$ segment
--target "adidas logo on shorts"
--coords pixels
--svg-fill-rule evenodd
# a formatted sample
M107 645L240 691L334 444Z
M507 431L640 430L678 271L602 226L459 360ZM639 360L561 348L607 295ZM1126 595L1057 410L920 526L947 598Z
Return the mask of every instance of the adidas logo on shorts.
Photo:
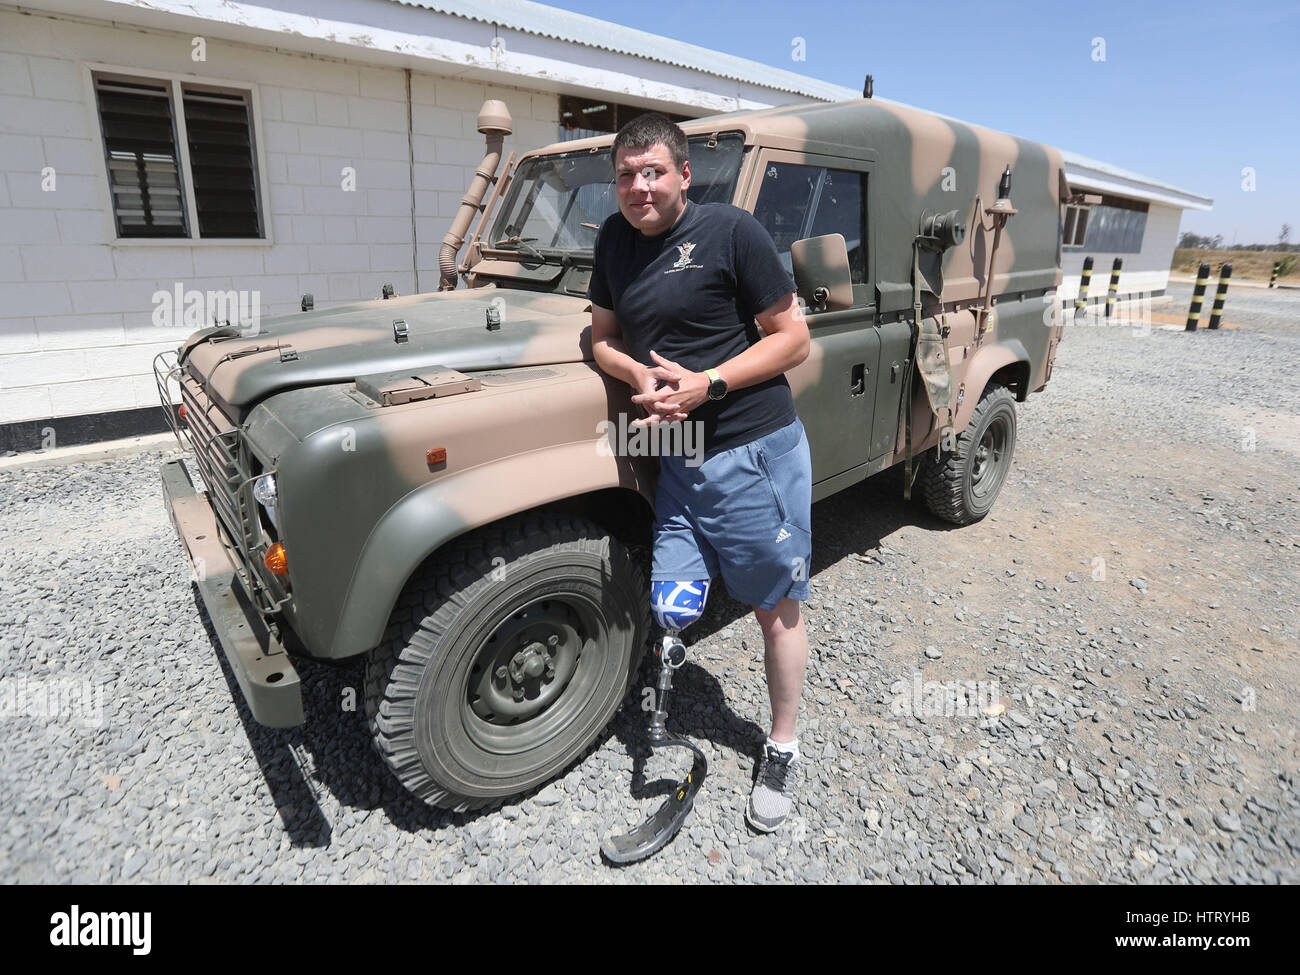
M791 533L786 529L783 526L779 531L776 537L775 542L779 543L791 537Z

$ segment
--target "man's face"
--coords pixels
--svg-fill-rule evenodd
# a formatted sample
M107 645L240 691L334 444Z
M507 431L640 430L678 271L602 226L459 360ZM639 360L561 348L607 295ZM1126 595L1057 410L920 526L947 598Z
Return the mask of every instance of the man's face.
M669 148L660 142L645 149L621 149L615 168L617 196L621 213L635 229L648 236L657 236L671 228L685 209L686 191L690 184L690 161L685 161L680 172L675 168Z

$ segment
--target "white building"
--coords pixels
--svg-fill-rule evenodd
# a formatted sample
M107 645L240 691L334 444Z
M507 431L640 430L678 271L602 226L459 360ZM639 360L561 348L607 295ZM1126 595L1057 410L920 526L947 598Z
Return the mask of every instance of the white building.
M257 291L262 316L294 311L309 291L318 307L378 296L384 282L405 293L436 288L438 247L484 152L475 117L485 98L505 100L515 121L506 152L615 128L630 115L650 108L686 117L805 101L861 97L858 92L713 51L524 1L265 0L262 6L189 0L37 0L22 7L0 6L0 451L81 442L164 428L150 361L205 321L159 327L160 293ZM1127 248L1122 290L1163 291L1182 208L1209 209L1207 199L1067 153L1067 174L1078 191L1106 195L1076 247L1065 248L1065 288L1072 297L1084 252L1095 255L1093 295L1104 292L1113 247Z
M1114 259L1122 260L1119 293L1145 292L1154 296L1165 292L1183 210L1211 210L1213 200L1063 149L1066 172L1072 190L1080 195L1101 196L1101 204L1066 207L1062 246L1062 265L1064 277L1060 291L1064 299L1073 300L1079 289L1081 272L1085 257L1092 256L1094 264L1088 296L1090 302L1104 301Z

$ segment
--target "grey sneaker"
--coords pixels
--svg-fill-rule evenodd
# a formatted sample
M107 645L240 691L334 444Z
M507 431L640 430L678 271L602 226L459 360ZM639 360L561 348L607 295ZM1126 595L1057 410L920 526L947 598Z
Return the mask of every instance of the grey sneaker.
M746 820L754 828L762 832L772 832L780 826L791 810L796 786L800 775L802 759L795 759L793 753L785 752L770 746L765 746L765 752L759 763L757 778L751 793L746 813Z

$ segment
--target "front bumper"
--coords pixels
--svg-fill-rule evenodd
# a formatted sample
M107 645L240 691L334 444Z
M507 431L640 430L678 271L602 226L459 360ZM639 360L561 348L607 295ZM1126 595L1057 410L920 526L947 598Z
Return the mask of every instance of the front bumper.
M227 548L221 543L216 518L205 493L196 491L182 459L165 462L161 468L164 502L193 569L198 589L233 673L256 721L270 727L294 727L304 722L300 680L283 645L248 600L239 583Z

